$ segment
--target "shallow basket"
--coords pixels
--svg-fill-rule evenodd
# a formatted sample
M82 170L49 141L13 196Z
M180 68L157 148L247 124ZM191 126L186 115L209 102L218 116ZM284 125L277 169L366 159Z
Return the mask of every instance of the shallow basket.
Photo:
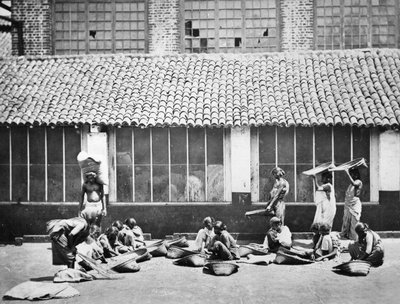
M167 249L164 243L159 244L161 245L155 246L148 246L149 252L153 257L157 257L164 256L167 254Z
M170 247L169 247L167 252L166 257L172 259L182 258L189 255L195 254L198 253L193 251L186 249L180 247L172 246Z
M314 263L314 261L309 259L305 259L297 256L284 253L280 251L278 251L275 258L274 263L277 264L297 265L309 264Z
M228 276L238 271L239 266L237 264L228 262L211 262L213 263L208 263L203 266L208 269L214 274L218 276Z
M128 260L124 262L119 264L118 265L111 268L111 270L113 270L120 273L135 272L139 271L140 269L140 267L135 260Z
M167 249L172 246L179 247L189 247L189 244L185 236L183 236L183 237L171 240L167 240L164 242Z
M259 249L255 247L248 245L243 245L239 246L239 253L240 257L245 257L250 254L257 255L266 255L268 254L268 250L266 249Z
M207 256L208 255L202 254L193 254L179 259L173 262L173 264L182 266L195 267L201 267L205 265L206 264Z
M365 261L361 260L353 260L355 261L350 261L333 267L333 270L339 272L345 273L354 276L365 276L369 273L371 266L370 262Z

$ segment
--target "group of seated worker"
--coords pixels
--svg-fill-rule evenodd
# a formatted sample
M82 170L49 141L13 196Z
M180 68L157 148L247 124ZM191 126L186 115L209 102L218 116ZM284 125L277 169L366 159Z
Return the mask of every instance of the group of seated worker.
M89 233L89 236L84 244L77 248L80 251L84 254L96 260L101 260L122 254L136 249L145 246L144 238L142 229L137 224L134 218L127 218L124 223L119 220L113 222L111 226L107 228L103 234L100 233L100 228L95 225L91 225Z

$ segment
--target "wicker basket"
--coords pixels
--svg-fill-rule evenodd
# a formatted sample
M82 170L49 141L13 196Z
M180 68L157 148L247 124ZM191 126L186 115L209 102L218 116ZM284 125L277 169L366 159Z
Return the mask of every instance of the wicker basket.
M287 254L281 251L278 251L276 255L276 257L274 261L275 264L279 264L298 265L309 264L314 263L314 261L309 259L305 259L297 256L295 255Z
M149 252L153 257L157 257L164 256L167 254L167 249L164 243L160 243L162 244L154 247L152 246L148 246Z
M239 266L237 264L229 262L211 262L213 263L208 263L203 266L208 269L214 274L218 276L228 276L238 271Z
M353 260L355 261L350 261L333 267L333 270L339 272L354 276L364 276L368 275L369 271L370 271L371 265L369 262L361 260Z
M182 258L186 256L198 253L187 249L182 248L180 247L172 246L170 247L169 247L167 252L166 257L172 259Z
M165 241L165 245L167 249L172 246L179 247L189 247L189 244L185 236L183 236L183 237L171 240L167 240Z
M173 264L182 266L197 267L201 267L205 265L206 263L207 255L203 254L192 254L177 260L173 262Z

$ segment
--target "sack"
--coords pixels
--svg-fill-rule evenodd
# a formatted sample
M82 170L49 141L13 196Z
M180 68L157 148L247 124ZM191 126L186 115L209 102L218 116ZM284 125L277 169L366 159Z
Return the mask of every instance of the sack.
M106 163L107 162L102 161L102 157L98 155L90 154L84 151L82 151L78 154L77 159L78 163L81 169L81 172L83 176L88 172L92 172L96 173L96 182L100 184L107 185L108 183L108 177L106 173L107 172Z

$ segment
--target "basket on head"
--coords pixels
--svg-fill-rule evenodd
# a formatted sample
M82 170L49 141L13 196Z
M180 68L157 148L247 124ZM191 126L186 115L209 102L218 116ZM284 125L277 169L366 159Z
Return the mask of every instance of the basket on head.
M353 260L333 267L333 271L336 271L348 274L354 276L365 276L369 273L371 266L370 262L361 260Z
M162 243L157 246L155 246L153 247L152 245L148 247L149 252L153 257L157 257L164 256L167 254L167 249L164 243Z
M240 246L239 247L239 251L240 257L245 257L249 255L249 254L258 255L267 255L268 253L268 249L264 248L257 248L253 246L249 245L242 245Z
M229 262L212 262L204 265L204 268L206 268L212 272L214 274L218 276L228 276L238 271L239 266L237 264Z
M174 246L170 246L172 247L169 247L167 252L166 257L172 259L182 258L186 256L198 253L198 252L193 251L179 247Z
M296 265L309 264L314 263L314 261L309 259L302 258L295 255L287 254L281 251L278 251L276 255L276 257L274 261L275 264L281 264Z
M167 248L167 249L172 246L179 247L189 247L188 241L187 241L185 236L171 240L167 240L164 242Z
M173 264L182 266L197 267L201 267L205 265L206 264L207 256L208 255L202 254L192 254L185 257L179 259L173 262Z

